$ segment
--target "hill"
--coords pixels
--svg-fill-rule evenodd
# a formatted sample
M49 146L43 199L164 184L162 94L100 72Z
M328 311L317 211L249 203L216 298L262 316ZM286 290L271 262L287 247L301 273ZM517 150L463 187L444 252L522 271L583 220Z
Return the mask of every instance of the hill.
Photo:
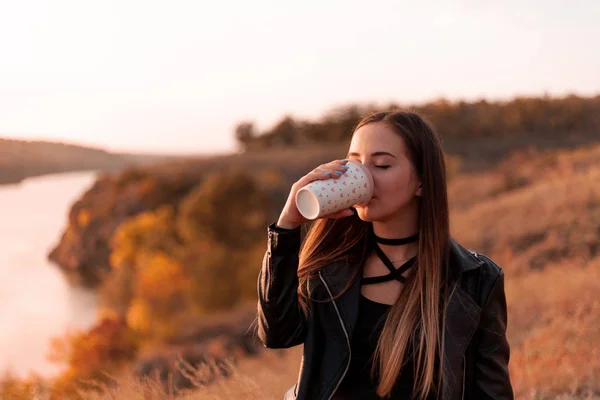
M511 350L510 370L517 399L555 399L574 400L600 398L600 296L600 187L597 183L600 176L600 145L572 150L533 150L514 153L490 169L476 172L460 172L453 176L449 186L451 206L452 234L467 247L487 254L503 267L506 277L506 288L509 311L508 333ZM122 287L132 280L136 281L128 321L136 332L152 332L169 318L175 328L167 341L140 342L139 353L117 369L116 364L89 364L87 352L93 351L95 361L105 354L122 354L127 348L123 343L127 330L108 330L120 334L108 337L116 343L89 346L103 337L101 332L111 325L107 321L79 338L81 350L72 349L70 368L64 377L90 373L90 368L108 368L116 384L103 387L103 395L89 388L88 398L103 399L148 396L183 399L277 399L296 381L302 346L286 350L263 350L248 328L255 309L255 299L248 294L243 305L232 311L214 306L212 313L183 316L175 313L188 305L175 297L157 297L173 288L183 288L181 275L175 274L174 263L186 242L171 243L168 231L182 221L172 221L167 213L154 216L159 223L153 226L151 214L131 219L127 232L133 233L137 223L147 234L132 236L137 240L162 239L136 245L138 261L131 259L138 275L109 280L113 295L125 292L113 289L116 283ZM245 255L241 263L216 275L199 274L203 285L230 293L229 283L237 276L243 277L254 293L256 275L266 246L263 222L251 235L259 235L255 253ZM132 314L138 300L146 299L142 293L150 289L148 295L160 300L150 315L151 325L140 324L139 310ZM161 263L153 278L154 262L143 254L158 249L173 256L171 262ZM6 385L16 391L32 387L6 380ZM149 382L146 377L154 367L161 373ZM225 266L213 262L204 266L217 271ZM285 160L297 160L289 152L281 157ZM238 234L246 228L239 219ZM213 245L209 253L219 252L219 247ZM160 227L159 236L148 234ZM186 216L186 205L177 211ZM184 268L181 273L199 273ZM124 249L118 244L121 237L113 251ZM205 246L196 240L192 246ZM222 204L223 209L231 210L228 204ZM171 304L164 310L159 305ZM174 374L168 379L167 370Z
M17 183L29 177L55 173L88 170L116 171L127 166L154 162L167 158L159 156L111 153L105 150L68 144L42 141L29 141L0 138L0 184Z

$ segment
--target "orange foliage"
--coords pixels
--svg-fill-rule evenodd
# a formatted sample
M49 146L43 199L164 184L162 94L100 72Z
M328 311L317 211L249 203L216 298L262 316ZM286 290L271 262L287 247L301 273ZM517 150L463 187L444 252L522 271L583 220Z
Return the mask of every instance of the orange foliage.
M269 200L256 181L247 173L240 171L211 174L182 201L180 213L177 220L177 228L180 236L190 243L205 239L221 245L238 249L251 245L257 241L256 233L264 230L268 217Z
M54 339L49 359L60 364L66 364L67 368L62 375L53 382L52 386L53 398L60 399L75 393L81 388L88 388L95 385L90 381L104 381L108 379L106 373L113 373L135 357L138 349L138 341L135 334L130 330L122 320L105 318L89 331L66 335L64 338Z
M116 229L111 240L111 244L112 250L110 256L110 263L113 268L118 268L123 265L135 266L139 265L138 258L143 255L145 251L162 250L176 252L178 247L177 240L174 236L174 211L172 207L168 206L163 206L154 211L147 211L125 221Z
M151 254L144 253L140 261L141 267L137 274L138 278L135 283L137 287L136 291L138 295L148 299L156 299L157 302L164 300L177 292L185 291L189 289L189 284L188 279L180 262L168 255L162 252L155 252Z
M39 376L35 374L31 374L25 379L20 379L14 376L11 373L7 372L0 379L0 399L5 400L36 400L48 395L47 383Z

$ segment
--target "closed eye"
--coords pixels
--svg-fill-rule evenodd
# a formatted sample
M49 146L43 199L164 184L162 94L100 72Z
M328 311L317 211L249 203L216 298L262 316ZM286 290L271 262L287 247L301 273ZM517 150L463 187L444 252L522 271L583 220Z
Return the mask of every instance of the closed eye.
M376 167L376 168L385 169L389 168L391 166L387 165L379 165L377 166Z

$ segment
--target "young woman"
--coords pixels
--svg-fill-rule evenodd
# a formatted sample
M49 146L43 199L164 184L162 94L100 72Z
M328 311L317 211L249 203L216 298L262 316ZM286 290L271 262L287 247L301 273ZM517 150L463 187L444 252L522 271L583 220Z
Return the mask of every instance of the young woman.
M295 183L278 221L268 227L268 247L259 276L258 335L266 348L283 348L305 344L298 381L285 395L285 399L514 399L508 368L510 350L506 337L507 312L502 269L486 256L468 251L450 237L445 162L439 137L418 114L407 112L381 112L365 117L354 131L347 158L321 165ZM336 179L344 173L347 159L356 159L369 168L374 178L374 196L367 205L339 212L313 222L302 243L300 228L306 222L295 205L295 193L303 186L317 179Z

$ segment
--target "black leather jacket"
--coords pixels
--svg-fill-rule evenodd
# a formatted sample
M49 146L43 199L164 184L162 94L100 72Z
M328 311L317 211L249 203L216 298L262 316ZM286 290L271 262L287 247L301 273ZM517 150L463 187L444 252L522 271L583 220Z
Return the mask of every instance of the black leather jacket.
M311 301L308 320L299 308L297 292L298 284L297 272L299 251L301 242L300 229L284 230L271 223L268 229L268 246L258 280L258 335L266 348L287 348L304 343L304 351L297 383L285 395L285 399L311 400L330 399L347 372L351 356L350 344L357 315L361 281L356 280L346 293L334 301L322 302ZM503 270L484 255L470 252L452 240L450 266L451 283L459 280L459 285L448 301L446 313L446 327L444 345L445 359L443 373L442 400L471 399L514 399L508 368L510 350L506 337L507 314ZM342 263L333 263L320 271L318 278L310 281L308 291L311 299L330 299L341 292L352 278L352 270Z

